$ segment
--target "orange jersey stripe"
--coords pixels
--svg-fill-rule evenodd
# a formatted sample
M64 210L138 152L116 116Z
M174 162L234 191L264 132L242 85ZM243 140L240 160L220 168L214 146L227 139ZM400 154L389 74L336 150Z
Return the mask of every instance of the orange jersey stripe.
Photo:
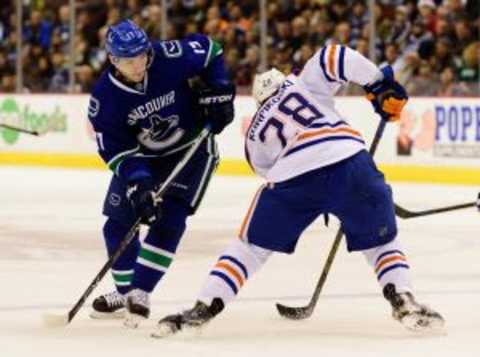
M328 68L332 76L336 77L335 68L335 61L336 45L331 45L330 48L328 58Z
M215 266L215 268L222 268L229 272L232 276L236 279L239 286L242 287L244 283L244 279L242 277L235 269L231 267L228 263L220 261Z
M266 186L264 183L257 191L251 203L246 215L243 220L239 234L239 238L241 239L244 237L245 229L247 225L251 218L251 216L258 200L258 198L261 192Z
M306 132L300 135L298 139L300 140L307 139L312 138L310 137L320 136L325 134L329 134L341 132L345 132L361 138L361 134L357 131L353 129L349 128L326 128L322 129L311 131Z
M394 256L386 258L380 261L377 265L375 272L378 273L381 268L387 264L393 261L406 261L406 258L402 256L398 255L396 256Z

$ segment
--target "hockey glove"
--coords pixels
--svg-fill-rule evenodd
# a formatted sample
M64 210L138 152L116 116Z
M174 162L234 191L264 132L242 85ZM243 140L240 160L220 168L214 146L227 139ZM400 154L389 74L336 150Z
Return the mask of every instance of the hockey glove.
M200 111L200 116L205 122L210 124L212 134L218 134L222 132L225 127L233 121L234 117L234 109L235 87L232 83L224 86L220 86L199 90L197 103Z
M405 90L401 84L395 81L393 71L390 66L386 66L381 70L384 76L384 78L369 85L363 86L367 93L367 99L371 102L374 109L382 118L388 121L395 121L399 120L402 111L408 100L408 96Z
M161 218L161 209L160 207L161 199L155 197L155 188L153 182L150 178L146 178L129 184L127 191L127 197L131 204L136 215L142 219L142 223L147 224L153 224L156 220Z

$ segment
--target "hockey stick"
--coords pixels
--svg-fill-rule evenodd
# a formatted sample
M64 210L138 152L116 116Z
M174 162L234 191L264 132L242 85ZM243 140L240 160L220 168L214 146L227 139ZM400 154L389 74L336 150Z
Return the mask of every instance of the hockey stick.
M410 211L395 204L395 212L397 216L403 219L406 219L430 215L447 212L456 210L468 208L477 206L477 202L470 202L467 203L438 208L434 209L430 209L421 211Z
M325 264L312 296L308 304L302 307L292 307L277 303L276 307L280 315L288 319L299 320L309 318L312 314L317 303L321 292L338 249L344 233L341 227L340 227L337 233L329 253ZM373 157L385 128L386 122L385 120L381 119L370 147L369 152Z
M4 124L0 123L0 127L11 130L31 135L37 136L41 135L39 134L41 133L35 130L30 130L22 128L16 127L11 126L7 124Z
M140 226L141 219L138 218L123 239L117 249L107 261L98 273L74 306L69 310L67 314L57 315L59 314L46 314L43 316L45 324L49 327L56 327L65 326L69 324L84 304L89 296L103 278L122 254L134 238ZM181 160L172 171L156 193L156 198L160 198L170 186L173 181L189 161L205 138L210 134L210 127L207 126L199 135Z

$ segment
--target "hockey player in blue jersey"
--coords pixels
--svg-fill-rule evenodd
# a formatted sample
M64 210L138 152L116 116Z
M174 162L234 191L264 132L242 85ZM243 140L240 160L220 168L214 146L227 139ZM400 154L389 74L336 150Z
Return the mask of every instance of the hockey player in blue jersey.
M234 118L233 100L235 95L234 85L229 81L224 65L221 46L206 36L197 33L182 40L150 42L143 30L129 19L109 27L106 37L106 47L110 65L101 75L93 90L89 104L88 115L95 131L100 156L114 173L105 199L103 212L107 217L103 230L107 251L111 256L138 216L150 227L143 243L136 238L111 269L117 291L97 297L93 303L92 318L124 317L126 327L137 327L140 321L150 315L149 295L165 273L174 258L177 246L185 230L187 217L195 213L201 201L211 176L218 162L218 155L213 136L209 137L200 147L159 202L155 199L154 192L175 166L203 128L208 123L213 134L219 134ZM202 89L193 90L189 82L195 77L203 83Z

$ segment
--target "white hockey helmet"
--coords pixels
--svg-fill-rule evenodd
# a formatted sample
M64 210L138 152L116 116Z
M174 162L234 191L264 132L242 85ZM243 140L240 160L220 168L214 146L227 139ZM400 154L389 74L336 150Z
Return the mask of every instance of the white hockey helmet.
M253 83L252 94L256 103L258 107L267 99L275 93L280 87L284 81L286 77L283 73L276 69L273 68L268 71L255 75L254 81Z

